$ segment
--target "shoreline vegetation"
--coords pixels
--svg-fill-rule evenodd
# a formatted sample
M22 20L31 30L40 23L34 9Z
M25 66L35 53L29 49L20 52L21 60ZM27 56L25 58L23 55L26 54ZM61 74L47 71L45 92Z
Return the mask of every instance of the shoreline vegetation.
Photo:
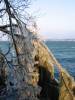
M15 31L16 31L17 33L18 29L14 27L14 36L15 46L16 48L13 47L14 46L13 42L9 41L12 45L13 45L11 49L10 47L7 54L8 56L10 50L11 51L13 49L15 50L16 49L15 53L16 55L14 60L14 56L10 56L12 57L12 61L10 62L7 60L6 55L0 53L1 54L0 58L1 60L0 62L1 68L0 72L1 70L1 98L4 98L4 94L6 99L6 96L8 100L10 100L10 98L16 99L17 97L19 100L23 99L27 99L26 98L31 100L35 99L36 100L39 98L39 100L42 100L43 98L48 99L52 98L52 100L74 100L75 96L74 91L75 93L75 85L74 78L71 76L69 74L61 65L57 60L53 54L49 49L44 43L44 42L37 38L36 35L25 27L23 25L25 24L22 24L21 30L25 30L22 32L25 32L22 34L20 30L21 35L17 34L16 36ZM56 80L55 82L54 71L54 67L57 67L59 74L59 78L58 83ZM13 91L17 91L15 93L16 95L11 96L13 93ZM40 67L41 71L39 73L39 69ZM43 71L42 68L45 68ZM46 71L44 70L48 70L48 72ZM48 85L53 84L50 86ZM45 78L46 76L47 78L47 79ZM45 80L46 84L44 82ZM45 93L48 92L47 94ZM16 53L17 51L17 55ZM38 83L39 81L39 85ZM55 98L54 96L55 94ZM51 74L48 74L49 73ZM42 75L44 76L41 76ZM9 95L6 95L7 94Z
M70 100L74 100L74 90L75 92L74 88L74 84L75 85L73 77L71 77L67 71L62 68L62 67L54 57L53 55L45 45L44 43L36 38L37 39L32 39L34 40L33 42L34 48L35 46L34 52L36 53L34 53L37 57L35 61L37 61L35 62L39 61L39 63L36 63L35 67L35 71L32 71L32 74L29 75L32 76L32 80L28 81L27 85L28 84L30 84L35 87L38 85L38 79L41 77L38 77L38 68L40 67L37 67L37 64L41 65L47 69L48 69L49 73L51 73L51 77L55 77L53 75L54 73L53 68L54 70L54 65L57 65L58 66L59 74L60 72L60 76L59 85L60 83L59 87L60 85L59 89L59 98L58 96L53 99L54 100L58 100L58 99L55 99L58 97L59 99L59 100ZM27 92L28 94L26 95L24 94L23 96L23 92L25 92L25 89L24 91L22 90L16 90L19 92L21 91L22 93L18 99L21 98L29 98L32 100L33 100L33 98L31 99L31 95L30 97L27 95L30 95L30 93L28 93L28 89ZM23 43L21 42L19 42L17 41L16 40L16 44L18 49L19 50L19 48L21 48L19 44ZM12 86L17 85L13 83L16 81L11 82L11 81L12 80L8 79L10 83L10 86ZM20 58L21 63L24 65L25 65L24 61ZM29 91L31 91L31 88L33 88L29 86L25 86L29 88ZM51 97L48 97L48 94L45 98L44 96L45 99L49 99ZM24 50L20 49L20 51L17 52L21 53L23 51ZM14 97L12 97L11 94L9 98L18 98L13 96ZM43 97L38 97L40 99L38 100L42 100L43 98ZM18 40L20 41L21 37L18 38L16 37L17 40L20 39ZM29 46L27 47L26 45L26 50L28 50ZM41 95L42 96L46 95L45 94L45 91L43 95L42 95L41 94L39 96ZM26 53L25 57L26 57L29 55ZM28 63L28 67L30 66L32 66ZM31 67L30 67L30 73L32 69ZM45 72L44 70L44 74L42 70L42 72L45 76ZM21 69L17 69L18 72L18 70L21 71ZM22 76L17 77L20 78L22 78ZM21 81L22 80L18 80L17 82ZM6 69L8 70L6 66L5 69ZM38 88L35 90L38 91ZM27 41L24 42L28 43ZM8 74L7 72L4 73ZM11 74L15 75L14 73ZM56 96L57 91L55 94ZM21 75L20 72L19 75ZM7 86L9 84L8 82ZM44 89L44 87L41 88ZM41 90L42 92L44 91L42 90ZM55 89L54 93L56 91ZM18 96L18 94L15 95ZM16 75L18 74L17 72ZM43 82L42 85L44 84ZM51 91L46 91L49 92ZM35 94L34 97L35 99ZM32 32L31 34L33 34ZM3 57L2 59L4 59ZM29 59L28 57L27 59ZM52 80L51 78L50 80ZM54 84L53 82L52 84ZM10 87L8 88L10 89ZM34 57L35 59L35 56ZM3 71L3 68L2 69ZM16 80L16 77L15 78ZM51 87L52 89L52 86ZM13 93L13 90L12 91Z

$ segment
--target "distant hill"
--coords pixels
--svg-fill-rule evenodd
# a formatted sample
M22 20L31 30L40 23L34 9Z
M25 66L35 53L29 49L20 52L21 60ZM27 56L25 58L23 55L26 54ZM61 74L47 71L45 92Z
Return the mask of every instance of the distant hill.
M75 41L75 39L46 39L43 41Z

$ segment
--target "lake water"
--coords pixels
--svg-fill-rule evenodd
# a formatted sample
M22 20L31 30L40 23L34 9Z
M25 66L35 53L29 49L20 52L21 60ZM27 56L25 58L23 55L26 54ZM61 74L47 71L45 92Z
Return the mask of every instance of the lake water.
M75 41L47 41L45 42L48 47L53 53L56 58L67 71L73 76L74 76L75 79ZM57 74L57 70L55 73Z
M52 52L56 58L61 64L71 75L75 77L75 41L45 41L45 43ZM0 48L5 54L8 50L9 43L7 42L0 42ZM58 70L55 69L55 75L58 76ZM11 58L9 57L11 56L7 55L8 58Z

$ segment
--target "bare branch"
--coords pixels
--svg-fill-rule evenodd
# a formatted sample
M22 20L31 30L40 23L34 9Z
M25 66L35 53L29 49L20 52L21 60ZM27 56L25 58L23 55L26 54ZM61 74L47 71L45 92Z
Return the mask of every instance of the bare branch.
M4 32L5 33L10 34L10 30L9 32L8 30L1 27L0 26L0 31Z
M0 0L0 2L1 4L2 0Z
M0 26L0 29L3 28L1 29L6 28L11 27L9 26L11 25L7 24L5 25ZM12 28L13 26L18 27L18 25L16 24L12 24Z
M7 10L5 9L0 9L0 13L3 11Z

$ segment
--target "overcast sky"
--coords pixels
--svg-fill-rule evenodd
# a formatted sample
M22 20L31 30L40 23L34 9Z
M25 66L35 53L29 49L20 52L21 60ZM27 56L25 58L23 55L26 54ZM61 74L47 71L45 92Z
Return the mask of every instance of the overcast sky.
M37 23L40 30L39 31L41 35L43 35L44 38L57 39L64 39L68 38L72 39L73 38L74 40L75 36L75 0L33 0L32 4L30 8L31 8L32 12L36 12L32 14L36 14L34 15L38 16L40 15L40 19L39 17Z

